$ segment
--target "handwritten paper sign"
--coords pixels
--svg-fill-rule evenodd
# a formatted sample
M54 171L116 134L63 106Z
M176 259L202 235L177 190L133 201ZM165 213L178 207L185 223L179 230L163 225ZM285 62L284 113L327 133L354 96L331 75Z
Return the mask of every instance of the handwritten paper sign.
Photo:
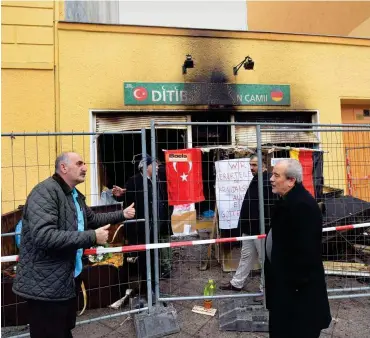
M215 162L216 170L216 200L219 216L219 229L230 229L237 228L241 208L245 194L253 177L253 176L250 170L249 158L237 158L239 159L225 160Z

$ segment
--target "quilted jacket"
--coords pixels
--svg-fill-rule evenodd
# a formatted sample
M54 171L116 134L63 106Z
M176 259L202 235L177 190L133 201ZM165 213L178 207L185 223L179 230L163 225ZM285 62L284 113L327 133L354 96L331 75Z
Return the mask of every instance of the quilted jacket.
M28 197L23 212L23 221L19 259L13 290L16 294L27 299L43 300L48 301L67 300L76 296L75 289L74 273L76 252L79 248L88 248L94 245L96 240L95 231L86 229L94 229L107 224L114 224L125 220L121 210L108 213L96 214L86 205L84 196L78 191L78 200L83 212L85 224L85 231L77 232L77 215L72 195L72 190L58 174L54 175L35 186Z

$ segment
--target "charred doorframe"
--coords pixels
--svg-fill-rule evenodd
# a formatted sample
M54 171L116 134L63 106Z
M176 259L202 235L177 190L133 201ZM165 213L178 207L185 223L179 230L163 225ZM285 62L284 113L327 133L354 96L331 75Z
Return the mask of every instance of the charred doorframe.
M98 203L100 194L99 189L99 175L98 160L97 137L93 134L90 138L90 176L91 182L90 186L91 196L91 205L97 205ZM230 115L230 122L235 122L235 113L244 113L246 114L251 113L280 112L283 114L287 114L297 112L306 112L312 114L312 123L320 123L320 116L318 110L296 109L277 110L265 109L256 110L240 109L237 110L233 109L225 109L226 113L228 111ZM101 113L123 113L121 114L130 113L140 113L144 111L135 109L131 110L105 109L89 109L89 118L90 132L96 132L96 114ZM187 116L187 122L191 122L191 113L201 113L210 109L179 110L156 110L150 109L145 111L145 113L160 114L178 114ZM192 135L192 125L187 125L187 146L191 149L193 144ZM236 145L235 129L235 125L231 125L231 144ZM320 133L316 133L316 135L320 142Z
M312 124L320 124L320 115L319 110L307 109L279 109L281 110L273 109L260 109L256 110L242 109L224 109L224 111L229 113L230 117L230 122L235 124L235 114L240 113L245 113L247 117L251 113L257 114L272 113L290 114L292 113L299 112L310 113L312 117ZM235 125L231 125L231 145L236 145L236 138ZM187 126L188 130L188 147L192 147L192 125ZM191 113L200 113L203 111L208 111L208 109L201 110L195 110ZM318 139L320 143L321 141L320 136L320 132L315 132L315 134ZM187 121L191 123L191 115L188 115ZM222 111L222 109L217 109L214 111ZM321 142L318 146L320 147Z
M157 115L160 114L186 115L187 119L187 122L191 122L191 118L187 110L170 110L136 109L125 110L119 109L89 109L89 124L90 132L96 132L96 115L101 113L112 114L128 114L132 113L137 114L145 112L147 114ZM99 190L100 182L98 160L98 149L97 136L93 134L90 138L90 176L91 182L90 186L91 198L91 205L98 205L99 200L100 196L100 188ZM186 132L187 138L187 146L192 148L192 131L191 126L187 126Z
M255 114L260 113L260 114L267 113L276 113L287 114L301 112L307 113L311 113L312 117L312 123L317 124L321 123L320 122L320 115L319 110L309 109L278 109L280 110L274 109L260 109L256 110L242 109L237 109L239 110L235 110L229 111L234 114L241 113L246 113L244 114L253 113Z
M241 110L233 110L232 112L233 114L240 113L246 113L244 114L253 113L261 113L259 114L268 113L274 113L289 114L298 112L311 113L312 119L311 123L316 124L320 124L320 114L319 110L311 109L278 109L280 110L274 109L268 109L252 110L248 110L245 109ZM236 144L235 125L233 125L231 130L232 140L234 146ZM320 150L321 148L321 137L320 132L314 132L315 135L319 141L318 146ZM233 115L231 119L232 122L235 122L235 115ZM280 123L283 124L285 123Z

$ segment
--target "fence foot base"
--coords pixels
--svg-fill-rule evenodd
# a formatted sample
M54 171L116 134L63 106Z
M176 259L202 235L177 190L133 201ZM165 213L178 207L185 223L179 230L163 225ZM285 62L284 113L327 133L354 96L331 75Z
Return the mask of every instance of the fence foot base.
M168 335L180 332L180 328L177 319L177 314L176 310L171 304L166 307L162 306L155 306L152 313L142 313L135 315L134 320L136 334L138 338L159 338Z
M245 299L236 299L221 301L219 305L219 324L220 330L225 331L252 332L268 332L268 311L261 305L254 303L252 299L247 298Z

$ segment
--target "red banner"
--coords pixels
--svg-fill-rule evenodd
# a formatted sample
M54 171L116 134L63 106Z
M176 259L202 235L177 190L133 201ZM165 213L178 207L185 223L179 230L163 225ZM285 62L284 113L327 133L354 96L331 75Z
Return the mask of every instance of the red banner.
M311 193L314 198L315 196L314 188L313 173L313 153L312 151L300 150L299 153L299 162L301 163L303 171L303 185L307 191L308 190Z
M169 150L165 151L166 171L167 180L168 200L169 205L174 205L187 204L204 201L202 171L201 149L181 149L179 150Z

